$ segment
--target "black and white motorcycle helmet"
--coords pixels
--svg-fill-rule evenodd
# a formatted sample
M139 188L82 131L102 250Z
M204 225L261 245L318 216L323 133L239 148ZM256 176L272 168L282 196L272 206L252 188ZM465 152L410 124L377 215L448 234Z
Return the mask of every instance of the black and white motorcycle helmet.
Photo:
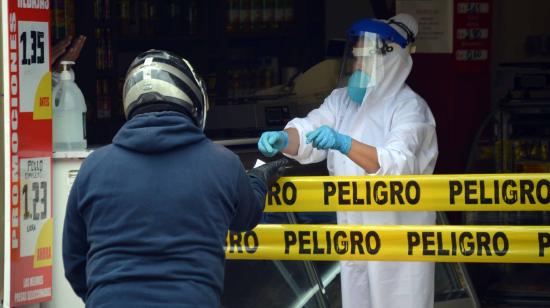
M160 50L149 50L136 57L130 66L125 80L123 92L123 105L126 118L130 119L137 114L148 112L172 110L186 113L191 116L197 126L204 130L209 103L203 81L196 73L188 61L169 52Z

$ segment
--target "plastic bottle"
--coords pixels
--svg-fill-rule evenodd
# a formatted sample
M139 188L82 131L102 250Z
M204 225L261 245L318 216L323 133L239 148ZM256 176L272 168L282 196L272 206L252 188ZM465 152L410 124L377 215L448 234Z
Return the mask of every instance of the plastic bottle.
M238 0L228 0L228 12L226 29L228 32L232 32L236 31L239 27L240 13L240 1Z
M263 30L267 30L271 28L274 16L274 0L263 0L262 3L262 28Z
M247 32L250 28L250 9L251 1L249 0L240 0L240 10L239 21L240 31L243 32Z
M197 35L198 33L199 28L198 13L198 5L196 1L197 0L190 0L187 7L187 34L190 35Z
M53 100L54 104L53 109L53 145L54 151L76 151L85 150L87 146L85 135L85 119L87 110L83 94L74 81L74 76L70 70L70 65L74 65L74 61L62 61L61 64L62 69L59 83L53 90Z
M250 30L252 31L256 31L260 29L261 29L262 15L262 0L251 0L250 9Z
M128 36L130 33L130 0L121 0L120 3L120 33L125 36Z

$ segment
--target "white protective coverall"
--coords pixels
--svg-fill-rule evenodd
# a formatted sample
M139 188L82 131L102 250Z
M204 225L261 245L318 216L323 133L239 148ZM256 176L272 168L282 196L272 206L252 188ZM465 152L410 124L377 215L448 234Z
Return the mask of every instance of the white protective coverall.
M397 47L393 52L389 53L383 57L385 73L384 78L373 88L368 90L361 105L351 101L345 88L336 89L328 96L320 107L312 111L304 118L295 118L285 126L296 128L299 134L300 145L297 156L287 155L303 164L314 163L326 159L329 175L345 176L420 174L433 174L438 152L434 118L426 102L406 85L405 81L412 68L412 59L408 51ZM350 261L341 261L341 274L342 300L344 308L366 307L371 308L413 307L418 308L433 307L434 293L434 263L428 262ZM306 143L306 134L316 129L322 125L326 125L363 143L376 147L380 168L376 173L370 174L347 157L336 150L319 150ZM435 225L435 212L337 212L338 224L369 225Z

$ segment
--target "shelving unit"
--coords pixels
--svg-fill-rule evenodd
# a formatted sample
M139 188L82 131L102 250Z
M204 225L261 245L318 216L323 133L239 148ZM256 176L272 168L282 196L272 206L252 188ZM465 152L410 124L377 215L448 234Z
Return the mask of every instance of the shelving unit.
M250 103L250 97L255 91L273 86L281 82L281 70L288 67L303 71L324 58L324 1L304 0L152 0L98 0L79 2L75 6L76 0L54 0L63 4L51 16L63 16L52 20L55 25L51 28L60 40L70 28L74 35L82 34L88 37L75 69L76 80L83 92L88 106L87 121L87 137L89 145L99 145L109 143L116 132L124 122L121 98L123 80L128 66L136 55L149 49L165 49L176 53L189 60L207 83L211 104L241 104L245 96ZM66 17L65 7L74 7L74 17ZM67 27L64 20L74 20L74 25ZM64 21L63 27L56 25L57 20Z
M549 153L550 139L550 99L546 100L522 99L524 100L513 99L502 102L500 110L497 116L497 137L499 141L501 155L497 155L497 164L499 172L550 172L550 157Z

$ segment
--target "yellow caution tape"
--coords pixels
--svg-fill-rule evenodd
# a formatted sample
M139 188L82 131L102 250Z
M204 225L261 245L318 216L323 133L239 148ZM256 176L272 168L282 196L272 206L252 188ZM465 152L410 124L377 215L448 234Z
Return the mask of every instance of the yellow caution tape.
M550 210L550 174L496 174L474 175L431 175L340 177L290 177L282 178L272 186L266 200L266 212L316 212L339 211L535 211Z
M463 262L518 263L550 263L550 227L543 226L368 226L334 225L260 225L252 231L240 233L229 232L226 243L226 258L231 259L309 260L359 260L404 261Z

